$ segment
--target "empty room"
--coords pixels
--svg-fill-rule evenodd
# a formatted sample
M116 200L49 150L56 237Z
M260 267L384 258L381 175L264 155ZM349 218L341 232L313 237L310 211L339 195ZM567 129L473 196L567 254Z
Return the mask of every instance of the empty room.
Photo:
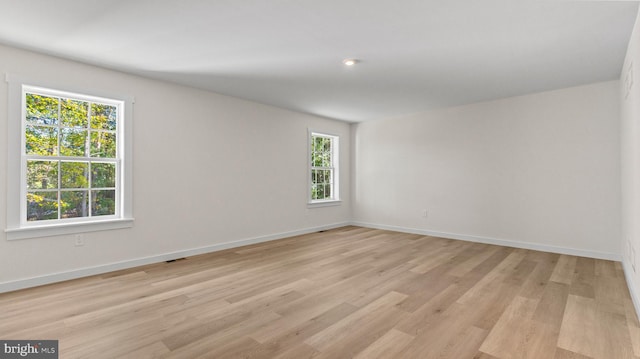
M0 0L0 358L358 358L595 359L640 358L640 67L640 25L638 1L225 1L162 1Z

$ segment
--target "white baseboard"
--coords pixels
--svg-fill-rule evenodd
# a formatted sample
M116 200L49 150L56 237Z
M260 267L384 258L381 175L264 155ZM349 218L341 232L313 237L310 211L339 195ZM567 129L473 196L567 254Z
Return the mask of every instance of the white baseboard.
M257 237L216 244L208 246L124 261L41 276L0 283L0 293L54 283L94 275L102 274L114 271L186 257L213 252L253 244L342 227L350 225L408 233L418 234L459 240L535 250L609 260L622 261L622 256L618 254L553 246L476 236L432 231L420 229L353 221L338 223ZM633 283L627 278L634 304L638 313L638 301L634 294ZM625 265L625 275L629 271Z
M127 269L139 266L207 253L243 246L285 238L326 230L342 227L351 224L348 222L341 222L327 225L268 235L228 242L197 248L141 258L74 270L18 280L0 283L0 293L8 292L33 287L64 281L94 275L102 274L118 270Z
M631 274L633 270L626 260L622 259L622 266L630 296L634 305L636 315L640 320L640 301L637 295L638 292Z
M606 252L593 251L547 245L535 243L524 242L469 235L433 231L421 229L401 227L390 225L373 224L364 222L353 221L349 224L369 228L379 229L437 237L474 242L498 245L502 246L527 249L555 253L617 261L621 261L623 257L619 254Z

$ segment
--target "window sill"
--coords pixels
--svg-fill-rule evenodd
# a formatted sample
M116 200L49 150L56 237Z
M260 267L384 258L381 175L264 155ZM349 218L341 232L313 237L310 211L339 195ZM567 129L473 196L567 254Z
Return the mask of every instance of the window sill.
M310 202L307 204L307 208L317 208L322 207L337 206L341 205L342 201L340 200L329 200L325 201Z
M133 227L134 218L127 218L125 219L119 219L99 221L80 223L71 223L51 225L46 225L34 227L10 228L6 229L7 240L15 240L42 237L57 236L62 235L100 231L127 228Z

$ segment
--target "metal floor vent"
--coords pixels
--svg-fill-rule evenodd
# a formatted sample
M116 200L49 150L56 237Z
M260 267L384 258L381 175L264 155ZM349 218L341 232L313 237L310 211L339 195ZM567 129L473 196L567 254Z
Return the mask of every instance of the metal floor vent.
M167 260L166 263L172 263L177 261L186 260L186 258L182 257L184 258L180 258L169 260Z

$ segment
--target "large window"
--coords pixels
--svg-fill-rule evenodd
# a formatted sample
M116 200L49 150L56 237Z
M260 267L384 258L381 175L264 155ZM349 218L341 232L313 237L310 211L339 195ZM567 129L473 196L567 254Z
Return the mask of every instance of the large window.
M119 215L118 176L120 172L117 149L117 128L121 112L122 102L103 99L89 99L85 97L62 94L45 90L26 87L24 93L24 114L23 123L25 144L22 164L26 171L23 182L25 197L24 218L27 222L36 221L45 221L104 216L115 216Z
M339 138L336 136L322 133L310 132L310 203L317 203L339 201L338 170Z
M94 96L23 84L12 84L10 91L10 135L13 139L9 144L9 197L8 238L13 239L127 227L131 224L112 224L116 222L131 221L130 182L130 145L125 147L125 139L129 134L125 132L126 114L132 113L126 109L133 101ZM11 97L11 91L20 92ZM15 110L17 102L20 110Z

